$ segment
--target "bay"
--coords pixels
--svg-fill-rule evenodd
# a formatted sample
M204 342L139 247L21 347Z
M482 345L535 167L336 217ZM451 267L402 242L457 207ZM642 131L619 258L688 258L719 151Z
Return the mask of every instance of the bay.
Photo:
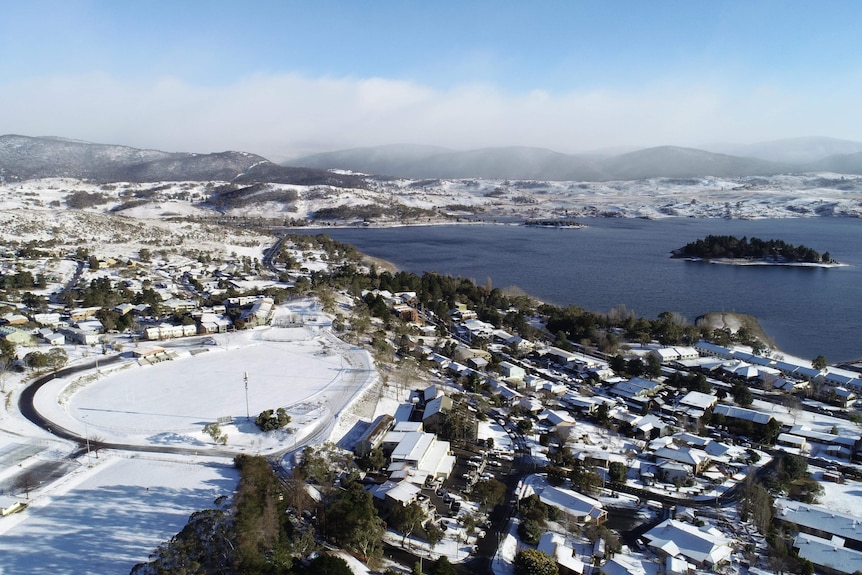
M663 311L677 312L691 320L709 311L730 311L754 315L783 352L809 359L823 353L830 363L862 357L862 219L818 218L763 220L732 220L677 218L650 220L608 218L580 220L588 227L577 229L557 229L487 224L377 228L329 228L301 233L325 233L337 240L352 244L365 253L390 261L401 269L417 273L432 271L469 278L482 285L489 282L496 287L517 286L541 300L559 305L576 305L591 311L606 312L621 303L639 316L654 318ZM791 244L803 244L821 253L826 252L849 267L824 269L780 266L737 266L687 262L669 257L672 250L709 234L721 234L783 240Z

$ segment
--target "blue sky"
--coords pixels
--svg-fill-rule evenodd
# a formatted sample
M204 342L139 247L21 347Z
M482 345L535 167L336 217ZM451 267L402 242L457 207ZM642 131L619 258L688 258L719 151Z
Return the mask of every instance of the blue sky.
M862 116L858 103L862 79L862 43L857 39L862 3L851 1L549 1L545 2L465 1L161 1L5 1L0 22L0 93L0 132L59 136L142 147L201 152L243 148L278 160L302 153L357 146L399 143L434 144L458 149L528 144L568 152L669 144L695 146L721 142L747 143L789 137L818 135L862 141Z

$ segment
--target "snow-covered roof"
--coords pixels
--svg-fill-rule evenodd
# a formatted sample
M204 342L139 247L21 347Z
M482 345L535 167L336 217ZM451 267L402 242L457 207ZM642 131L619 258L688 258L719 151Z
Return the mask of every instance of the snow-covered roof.
M391 455L392 461L406 461L417 462L423 457L435 435L421 432L407 432L395 448Z
M777 517L783 521L793 523L800 526L839 536L842 538L862 542L862 514L856 516L835 512L823 507L785 499L779 499L776 503Z
M527 496L532 493L536 493L541 501L558 509L568 514L579 518L583 520L596 519L605 513L601 502L595 499L574 491L549 485L540 486L531 484L523 493Z
M715 528L703 529L671 519L668 519L647 532L644 537L649 540L651 547L658 549L671 556L681 555L698 564L707 564L714 565L728 559L733 551L730 545L731 541Z
M855 446L856 442L860 439L859 434L852 437L848 436L835 435L814 430L804 425L795 425L787 432L793 435L804 437L811 441L827 444L832 444L839 445L851 448Z
M862 570L862 552L844 547L840 541L832 541L824 539L805 533L799 533L794 540L793 547L797 549L799 556L810 561L816 566L825 567L840 573L855 573Z
M715 406L713 413L718 415L722 415L726 417L748 421L763 425L767 424L773 417L771 414L727 404L720 404Z
M703 410L710 408L717 402L717 397L713 395L696 391L690 391L682 398L681 398L679 403L682 405L688 406Z
M537 547L539 551L543 552L553 558L558 564L574 573L580 574L584 572L584 563L579 558L575 556L575 550L571 547L567 545L565 537L559 534L551 532L545 532L541 537Z

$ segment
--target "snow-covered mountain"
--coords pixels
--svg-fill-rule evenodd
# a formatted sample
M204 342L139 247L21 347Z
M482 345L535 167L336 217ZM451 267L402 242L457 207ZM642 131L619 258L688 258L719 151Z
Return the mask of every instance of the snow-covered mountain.
M539 148L519 147L485 148L466 151L442 151L432 148L411 148L409 153L397 154L388 146L383 153L381 148L359 148L294 159L284 165L348 170L365 173L410 178L446 179L465 178L506 179L523 179L553 181L597 181L628 180L652 177L695 177L699 176L736 177L779 174L797 170L796 166L749 157L741 157L686 148L663 146L600 158L595 154L570 155Z
M824 137L802 137L763 142L743 146L727 144L721 145L704 146L703 149L714 152L755 158L775 162L797 165L811 164L822 161L832 156L841 156L862 152L862 142L858 142Z
M273 163L258 155L232 151L206 154L174 153L152 150L142 150L126 146L98 144L53 137L31 137L16 135L0 135L0 180L5 181L20 181L40 178L65 177L103 182L207 181L267 182L292 183L312 185L316 184L357 187L361 185L361 179L354 176L309 169L287 168Z

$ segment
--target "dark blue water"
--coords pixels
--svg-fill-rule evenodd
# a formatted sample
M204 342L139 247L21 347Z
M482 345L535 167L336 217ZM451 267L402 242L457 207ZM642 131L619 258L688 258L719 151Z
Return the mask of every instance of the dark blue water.
M663 311L677 311L691 320L709 311L731 311L754 315L780 348L790 354L811 358L823 353L830 363L862 357L862 220L830 218L755 220L677 219L652 221L628 219L583 219L588 228L564 230L497 225L473 225L370 229L325 229L334 239L356 245L362 252L391 261L404 270L420 273L432 271L470 278L483 285L490 279L494 287L517 286L541 300L561 305L576 305L592 311L606 312L620 303L640 316L653 318ZM671 250L711 233L784 240L792 244L803 244L852 266L834 269L702 264L669 259Z

